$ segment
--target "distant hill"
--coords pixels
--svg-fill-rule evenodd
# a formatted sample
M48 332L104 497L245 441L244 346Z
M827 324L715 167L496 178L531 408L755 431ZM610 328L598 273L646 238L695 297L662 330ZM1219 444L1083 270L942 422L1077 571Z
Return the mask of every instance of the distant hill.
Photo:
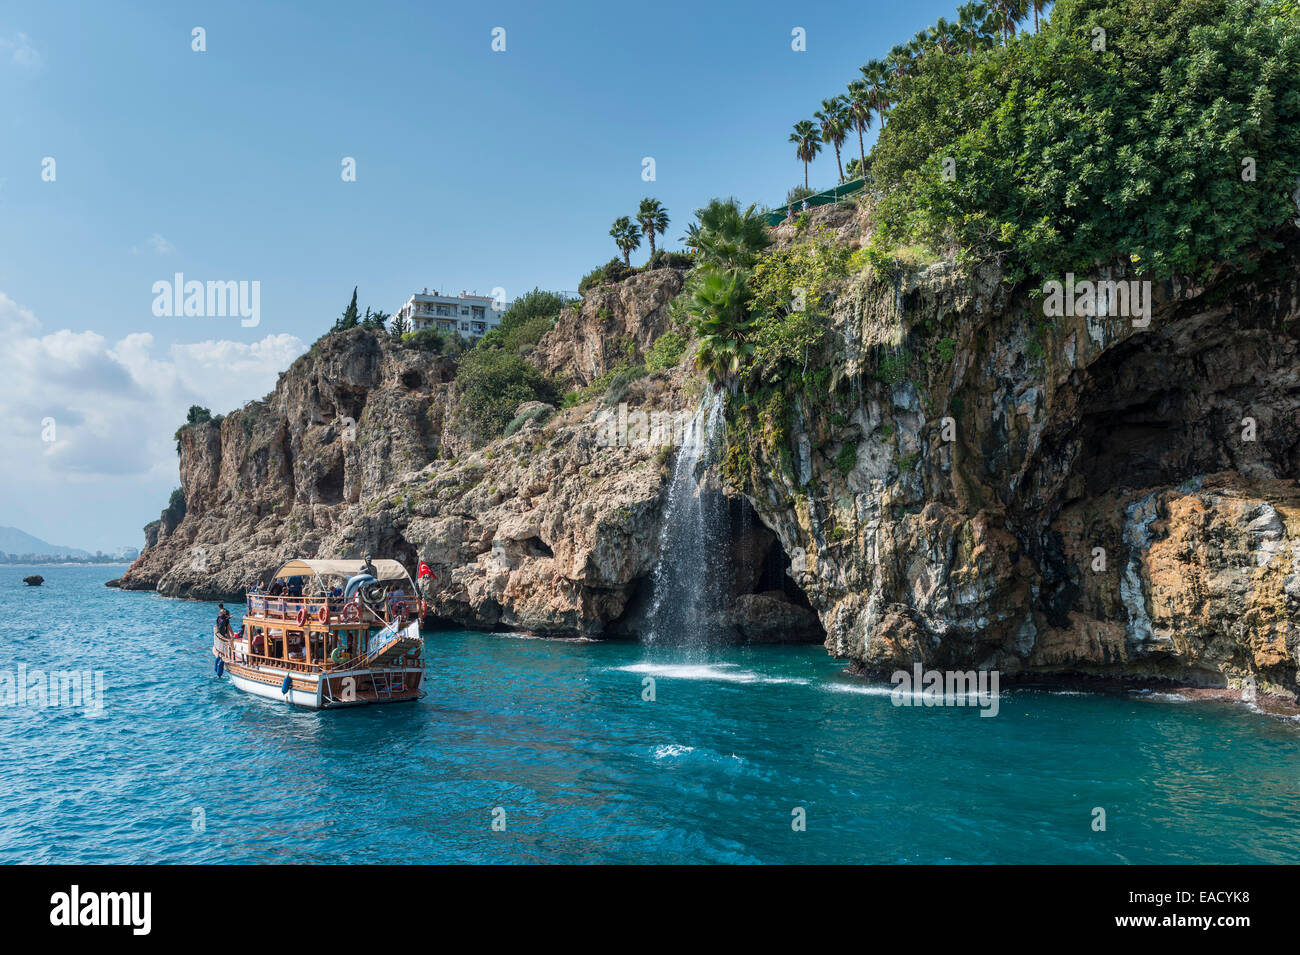
M74 559L85 558L92 556L87 550L51 544L14 527L0 526L0 554L26 555L31 554L46 556L66 557Z

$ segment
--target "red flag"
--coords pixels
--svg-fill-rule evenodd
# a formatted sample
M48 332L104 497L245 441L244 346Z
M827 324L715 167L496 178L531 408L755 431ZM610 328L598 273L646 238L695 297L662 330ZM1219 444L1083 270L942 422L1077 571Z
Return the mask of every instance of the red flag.
M436 581L436 577L432 572L427 563L420 559L417 575L417 580L422 579L425 577L433 577Z

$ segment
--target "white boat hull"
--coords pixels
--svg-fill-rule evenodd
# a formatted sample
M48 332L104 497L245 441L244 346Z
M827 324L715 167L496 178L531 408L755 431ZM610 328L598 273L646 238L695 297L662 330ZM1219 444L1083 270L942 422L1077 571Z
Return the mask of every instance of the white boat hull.
M226 674L237 688L257 696L291 703L298 706L313 709L321 708L319 688L315 692L305 691L291 687L288 694L281 693L280 688L257 680L247 679L227 670Z
M255 670L263 678L259 679L236 671L237 666L226 665L224 673L238 689L261 697L311 709L337 708L378 703L401 702L418 699L418 689L424 671L414 668L375 671L365 670L329 674L323 682L320 674L289 673L293 682L287 693L282 692L283 681L287 672L268 667L259 667ZM366 694L360 695L348 690L377 676L385 683L394 685L396 695ZM304 688L302 683L311 683L312 687Z

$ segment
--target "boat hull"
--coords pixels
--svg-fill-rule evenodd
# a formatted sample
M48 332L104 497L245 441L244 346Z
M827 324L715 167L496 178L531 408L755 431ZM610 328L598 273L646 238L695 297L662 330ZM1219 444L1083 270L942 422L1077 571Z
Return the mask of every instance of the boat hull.
M224 673L238 689L267 699L285 702L308 709L327 709L383 703L415 701L420 698L423 670L412 668L349 671L326 674L290 672L271 667L251 667L238 663L226 663ZM290 686L287 693L282 690L285 676L290 676Z

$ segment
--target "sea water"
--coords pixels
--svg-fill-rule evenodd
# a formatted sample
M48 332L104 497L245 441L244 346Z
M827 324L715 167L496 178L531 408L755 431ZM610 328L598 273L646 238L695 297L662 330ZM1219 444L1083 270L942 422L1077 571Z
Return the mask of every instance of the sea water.
M20 580L34 569L0 566L0 676L85 672L103 676L102 705L52 706L13 699L0 709L0 862L74 863L433 862L812 863L1047 863L1296 862L1300 853L1300 725L1227 703L1187 702L1161 694L1093 695L1003 690L996 718L983 718L979 707L895 707L888 687L852 677L820 647L759 647L713 651L464 632L427 632L427 696L419 702L315 713L245 694L214 674L210 645L216 605L104 588L120 567L40 567L46 585L29 589Z

